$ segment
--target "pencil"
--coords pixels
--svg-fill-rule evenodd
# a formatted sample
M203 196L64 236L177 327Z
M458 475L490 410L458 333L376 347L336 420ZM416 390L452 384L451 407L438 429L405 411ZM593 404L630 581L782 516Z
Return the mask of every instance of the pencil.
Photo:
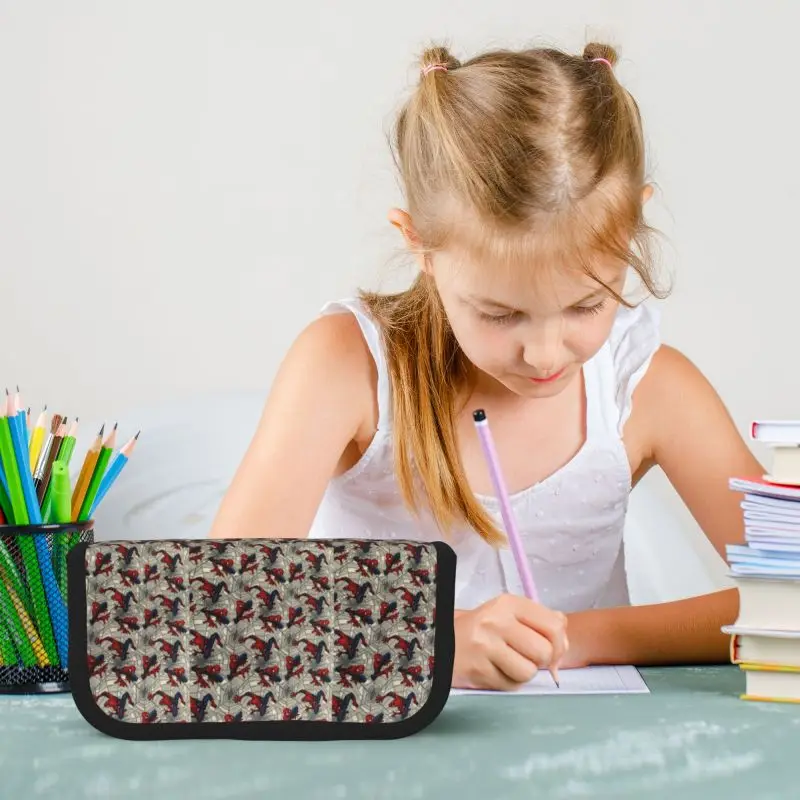
M13 523L19 525L29 525L26 505L19 473L16 465L9 421L6 413L0 413L0 459L3 465L9 500L12 511Z
M7 582L20 598L29 614L34 614L34 609L27 589L15 561L11 556L5 544L0 539L0 571L5 572Z
M49 615L48 623L52 625L58 659L58 663L66 666L68 658L68 627L65 601L61 594L54 572L46 536L38 532L28 536L24 535L20 537L21 545L29 545L31 537L39 567L39 577L44 589ZM41 510L33 479L28 468L29 453L26 439L24 418L21 409L17 409L13 425L9 419L18 468L20 473L28 507L29 518L32 525L42 525ZM58 446L55 435L51 441L43 480L45 480ZM42 630L42 621L39 619L40 629L47 644L46 631ZM26 571L30 581L30 568L26 563ZM19 403L19 394L14 402Z
M17 420L19 433L24 446L25 460L19 466L20 469L26 469L23 465L27 465L27 458L29 450L29 435L26 410L23 405L19 387L17 385L14 400L14 412Z
M24 421L18 412L11 408L8 415L8 422L17 470L20 480L27 511L28 520L30 524L41 524L40 506L35 491L33 480L28 467L28 448L23 437Z
M134 449L140 434L140 430L122 447L111 463L99 486L98 490L89 512L89 517L91 517L127 463Z
M11 634L24 666L46 666L52 662L42 644L35 626L23 608L19 599L14 597L11 590L6 585L0 575L0 609L3 613L3 618L9 626Z
M9 495L8 485L4 470L2 466L2 462L0 459L0 508L3 512L8 523L13 523L13 515Z
M40 454L44 438L47 418L47 405L44 405L43 409L40 413L35 424L31 437L29 453L30 457L30 469L33 474L37 464L38 458Z
M103 440L104 424L87 452L72 495L72 506L71 510L72 520L76 521L80 510L102 446Z
M0 618L0 665L5 666L13 666L18 664L18 658L9 631Z
M64 611L63 602L56 602L48 609L48 601L54 601L53 593L59 595L49 558L46 542L43 535L20 535L19 546L35 612L36 621L50 662L56 664L58 656L50 616L51 612L59 618L59 611ZM12 436L12 429L16 428L16 421L3 414L0 418L0 453L6 472L14 516L16 525L26 525L30 524L17 462L14 452L14 441L20 442L18 436ZM31 477L26 468L27 461L22 457L23 473ZM66 622L62 613L63 630L66 634ZM32 488L32 484L28 484L28 495Z
M98 490L101 481L103 477L116 441L117 424L115 423L114 427L102 446L83 501L78 516L78 521L85 521L89 519L89 513Z
M484 410L480 408L473 413L473 418L500 507L501 513L511 549L522 584L525 595L534 602L539 603L539 596L516 524L512 510L508 493L500 466L499 459ZM559 686L556 667L549 667L554 681Z

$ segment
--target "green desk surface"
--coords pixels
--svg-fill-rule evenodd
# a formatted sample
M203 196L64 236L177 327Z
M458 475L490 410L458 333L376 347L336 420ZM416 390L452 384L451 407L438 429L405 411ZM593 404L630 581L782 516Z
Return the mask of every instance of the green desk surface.
M746 799L800 798L800 705L748 702L737 699L745 684L738 668L728 665L719 667L652 669L641 670L652 694L619 696L452 697L441 715L426 731L395 741L283 742L190 741L140 743L112 739L93 730L77 713L69 695L0 698L0 796L1 800L54 799L227 800L231 798L298 800L407 800L454 797L486 800L555 798Z

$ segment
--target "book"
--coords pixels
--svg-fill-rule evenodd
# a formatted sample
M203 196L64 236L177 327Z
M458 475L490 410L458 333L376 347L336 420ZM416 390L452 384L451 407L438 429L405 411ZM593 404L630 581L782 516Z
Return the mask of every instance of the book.
M761 630L800 631L800 582L780 576L748 575L731 574L731 578L738 589L740 598L739 613L735 624L736 628L745 628L751 630Z
M730 659L733 664L754 664L766 666L784 665L800 668L800 631L754 628L737 625L723 626L723 632L730 634Z
M731 636L729 660L744 672L746 687L741 699L755 701L800 702L800 485L792 485L794 467L780 457L774 462L772 474L765 476L734 477L729 480L729 488L743 494L742 505L745 543L726 545L726 555L731 577L739 592L739 611L735 624L723 626L722 631ZM791 430L787 424L778 425L774 430L765 424L759 429L754 422L753 438L784 436L785 441L800 431ZM800 460L796 477L800 477Z
M771 449L771 468L769 473L763 477L768 481L778 484L787 484L800 486L800 420L765 420L751 422L751 438L769 445Z
M755 420L750 425L750 438L762 442L766 442L770 444L781 444L800 445L800 420L782 419L768 419L766 420Z
M746 688L744 693L739 696L744 700L767 702L800 702L800 668L791 666L779 665L766 665L750 663L740 663L740 667L745 673Z

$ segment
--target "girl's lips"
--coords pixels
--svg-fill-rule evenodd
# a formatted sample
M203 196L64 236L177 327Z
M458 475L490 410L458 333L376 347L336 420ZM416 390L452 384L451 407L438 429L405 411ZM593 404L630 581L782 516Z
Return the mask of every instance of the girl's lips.
M549 383L554 381L561 377L565 370L563 367L562 369L552 375L545 378L528 378L533 382L539 384Z

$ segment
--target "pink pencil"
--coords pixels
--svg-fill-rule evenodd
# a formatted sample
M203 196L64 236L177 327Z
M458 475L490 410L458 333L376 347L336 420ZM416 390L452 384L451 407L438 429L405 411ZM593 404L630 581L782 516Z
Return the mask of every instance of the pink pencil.
M508 493L500 466L499 459L484 410L479 408L473 414L473 418L487 463L496 494L500 504L501 513L511 549L522 583L525 594L531 601L539 603L539 596L513 515ZM557 686L559 685L556 668L551 667L550 671Z
M484 410L478 409L473 414L473 418L483 449L497 497L499 501L502 516L511 548L526 596L534 602L539 602L539 597L522 543L513 515L507 490L500 466L499 460Z

